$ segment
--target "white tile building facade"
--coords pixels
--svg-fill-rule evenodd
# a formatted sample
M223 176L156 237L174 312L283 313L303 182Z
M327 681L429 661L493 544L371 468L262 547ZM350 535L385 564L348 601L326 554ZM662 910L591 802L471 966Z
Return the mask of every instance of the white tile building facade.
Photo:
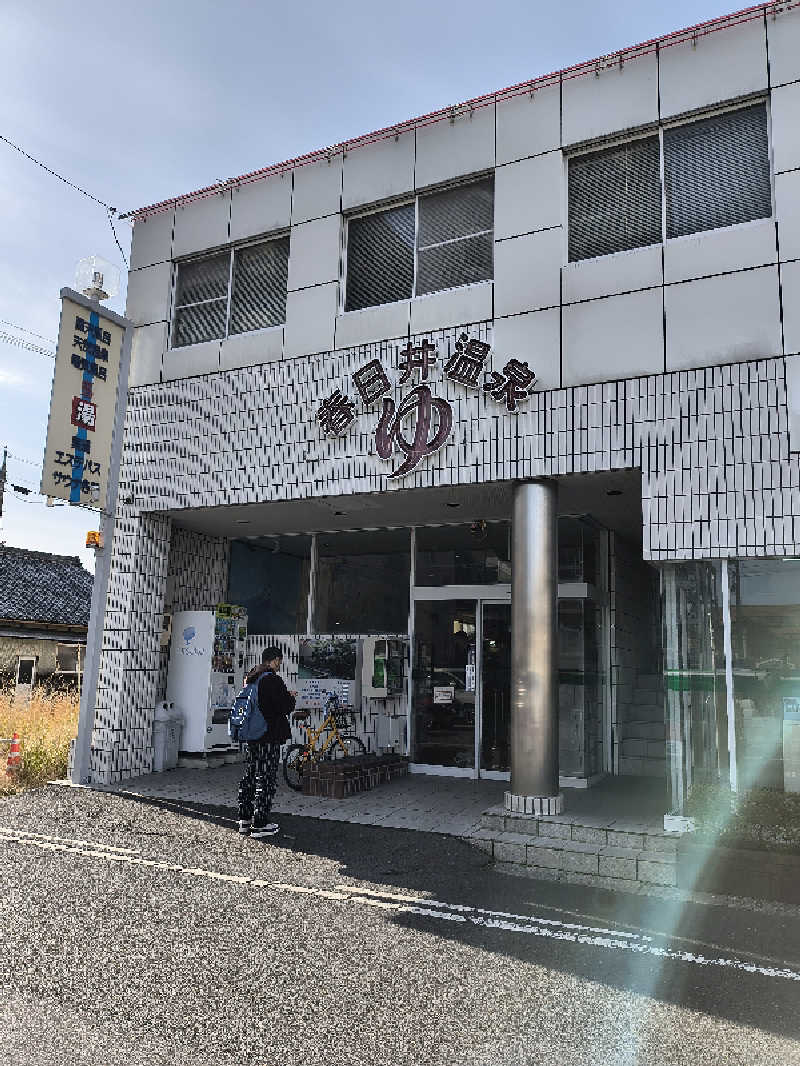
M800 556L800 158L800 5L776 2L595 61L136 213L126 313L136 326L110 594L106 613L91 764L93 778L107 782L152 769L152 708L163 693L165 664L158 641L163 610L213 607L226 593L228 545L249 507L258 506L262 532L281 506L280 531L309 532L286 508L310 501L348 501L352 529L392 523L366 517L373 500L408 492L408 524L415 524L414 493L547 477L566 485L574 475L641 470L641 559L654 564ZM661 240L580 259L570 254L570 160L648 138L663 151L665 139L694 122L757 106L767 111L770 206L765 216L670 237L666 194ZM348 234L354 218L486 176L493 179L493 266L488 279L347 311ZM266 237L289 236L284 322L192 344L174 345L177 264ZM376 358L395 381L390 395L398 405L405 393L396 376L404 347L434 344L438 359L430 389L451 405L454 426L447 444L396 481L388 476L399 463L379 458L374 433L380 405L359 403L352 372ZM492 345L490 370L499 371L510 357L526 361L537 375L537 390L511 414L487 392L452 381L441 372L464 334ZM345 434L324 434L317 417L320 405L337 390L355 401L355 422ZM217 508L213 535L190 517ZM667 744L689 744L668 723Z

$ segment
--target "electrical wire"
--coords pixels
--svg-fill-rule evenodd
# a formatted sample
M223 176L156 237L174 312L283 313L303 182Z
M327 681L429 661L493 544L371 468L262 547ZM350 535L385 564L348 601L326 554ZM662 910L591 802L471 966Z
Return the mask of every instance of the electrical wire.
M95 202L99 204L107 210L116 213L116 209L81 187L70 181L31 155L21 147L0 133L0 140L5 143L51 175Z
M117 235L112 218L117 214L117 209L66 178L33 156L8 138L0 134L0 140L18 152L30 161L57 179L103 207L107 213L107 218L116 244L125 263L126 268L128 268L128 262Z
M4 331L0 331L0 341L15 345L42 355L55 359L56 353L37 345L20 337L15 336Z
M30 335L46 341L51 344L55 345L56 342L50 338L20 326L8 320L0 319L0 325L4 325L9 326L16 330Z
M35 467L40 470L41 468L41 463L36 461L30 460L17 455L11 452L7 452L8 458L14 459L19 462L34 466Z

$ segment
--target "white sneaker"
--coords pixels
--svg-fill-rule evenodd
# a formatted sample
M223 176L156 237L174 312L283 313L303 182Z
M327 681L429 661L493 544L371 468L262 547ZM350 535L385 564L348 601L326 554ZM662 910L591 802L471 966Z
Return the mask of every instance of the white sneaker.
M251 838L264 838L276 835L279 831L279 826L274 823L269 823L264 826L251 829L250 834Z
M239 820L238 825L238 831L240 835L250 835L251 831L251 821Z

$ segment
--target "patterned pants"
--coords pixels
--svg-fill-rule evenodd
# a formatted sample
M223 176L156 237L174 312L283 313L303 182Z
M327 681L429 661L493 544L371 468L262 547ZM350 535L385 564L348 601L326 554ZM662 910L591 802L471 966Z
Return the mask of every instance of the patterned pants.
M246 744L245 749L245 768L238 795L238 811L240 820L253 823L254 827L261 827L268 823L272 804L276 789L276 779L280 758L281 744Z

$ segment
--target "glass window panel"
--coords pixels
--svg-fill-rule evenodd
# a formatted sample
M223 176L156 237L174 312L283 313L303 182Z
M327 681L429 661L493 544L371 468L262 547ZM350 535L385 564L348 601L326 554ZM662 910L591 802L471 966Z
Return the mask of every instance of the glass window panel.
M376 530L319 535L315 587L314 628L317 633L403 634L408 632L410 565L410 532L406 530Z
M347 290L345 310L349 311L410 298L413 290L415 209L413 203L349 220L347 250Z
M430 587L453 584L485 584L508 583L511 579L510 548L510 522L476 522L470 524L434 527L419 527L416 532L417 551L415 581L417 585Z
M248 634L306 634L307 626L311 541L309 536L281 536L239 541L232 540L227 601L247 608L248 614Z
M199 304L176 310L174 321L173 338L173 347L189 345L224 337L227 308L227 298Z
M784 789L785 782L800 779L799 748L794 742L794 729L800 729L800 560L740 560L729 564L738 789L767 788ZM784 750L784 736L788 738L786 760Z
M262 243L237 250L234 257L230 333L234 334L278 325L285 322L286 310L289 241L288 237Z
M569 160L569 260L574 261L600 256L660 242L662 238L662 215L659 138L655 136L641 139L600 151L574 157Z
M486 180L432 194L421 196L419 202L419 236L418 245L420 249L443 242L493 229L494 201L494 188L492 180Z
M667 238L675 237L772 216L772 208L766 104L760 104L664 130L664 159L666 194Z
M227 298L230 262L230 252L224 252L219 254L192 261L179 264L176 292L176 307L217 298Z
M493 237L491 233L419 250L418 263L417 295L434 292L493 279Z
M561 516L558 520L558 572L559 582L583 582L591 584L601 584L599 571L600 531L593 523L582 518L570 516Z

